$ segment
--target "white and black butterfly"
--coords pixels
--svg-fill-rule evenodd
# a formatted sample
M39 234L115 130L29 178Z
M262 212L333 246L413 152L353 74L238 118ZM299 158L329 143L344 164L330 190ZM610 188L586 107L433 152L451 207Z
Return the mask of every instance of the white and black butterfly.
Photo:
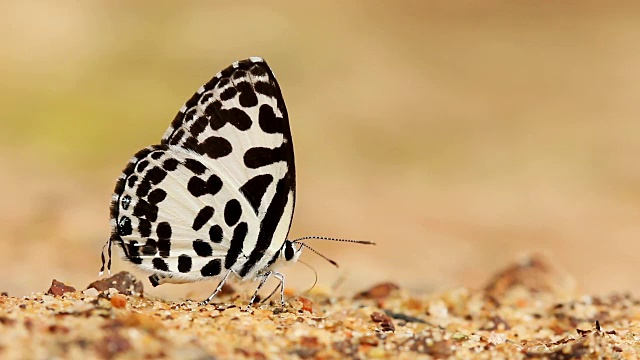
M213 298L232 273L243 280L261 280L259 287L272 275L280 280L283 303L284 275L273 270L280 263L297 261L305 244L287 239L293 215L296 195L294 154L288 116L280 88L271 70L262 58L253 57L232 64L199 89L180 110L159 144L142 149L130 160L117 182L111 204L111 236L108 241L109 271L111 266L111 244L115 242L122 248L126 260L153 274L149 278L152 284L193 282L218 278L222 279L216 290L204 303ZM101 271L105 271L105 259L103 254Z

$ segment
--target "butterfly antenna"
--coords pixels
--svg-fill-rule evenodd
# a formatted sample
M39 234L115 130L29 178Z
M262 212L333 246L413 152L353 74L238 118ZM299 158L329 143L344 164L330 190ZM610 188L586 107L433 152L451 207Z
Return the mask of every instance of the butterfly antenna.
M334 266L339 267L337 263L312 248L308 245L301 241L308 240L322 240L340 242L344 242L360 244L369 245L376 245L376 243L370 241L366 241L346 239L335 238L319 236L308 236L293 240L290 242L300 244L315 253L329 262Z
M311 270L313 271L315 279L313 284L309 289L305 290L302 294L303 295L307 294L314 289L317 284L318 280L318 274L316 270L311 266L307 263L303 261L299 260L298 262L299 262L307 267Z
M292 241L293 243L297 243L306 240L323 240L341 242L345 242L361 244L368 245L376 245L376 242L357 240L334 238L319 236L306 236L308 237L303 237Z
M270 294L259 303L264 303L275 294L278 289L280 288L281 284L278 284Z
M308 249L321 257L333 265L337 268L340 266L333 260L320 253L306 244L294 241L292 242L294 243L298 243L304 247L308 248Z

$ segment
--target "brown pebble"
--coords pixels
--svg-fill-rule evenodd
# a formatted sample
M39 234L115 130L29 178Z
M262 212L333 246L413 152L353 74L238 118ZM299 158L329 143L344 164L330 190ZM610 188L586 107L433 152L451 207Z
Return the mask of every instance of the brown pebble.
M357 294L354 298L359 299L376 299L378 300L387 298L391 293L399 288L399 286L390 282L386 282L375 285L369 289L364 291Z
M86 288L94 288L101 292L109 289L110 288L115 288L120 294L129 295L143 294L143 284L130 273L123 271L108 278L93 282Z
M380 323L380 326L383 331L395 331L395 327L391 318L385 314L383 314L379 312L372 312L371 317L372 321L379 323Z
M569 293L574 290L575 284L571 277L553 266L546 258L540 255L533 254L521 261L511 264L493 276L484 288L486 295L499 306L502 301L507 298L509 293L515 289L523 289L532 293L552 293L560 294ZM523 307L528 306L528 303L516 304Z
M126 307L127 303L127 297L121 294L114 294L111 298L110 300L113 307L118 308L122 308Z
M76 289L61 282L54 279L49 289L46 293L52 295L56 296L60 296L68 292L74 292L77 290Z
M298 297L298 302L299 300L302 304L302 306L301 310L306 311L310 313L313 313L312 304L311 300L308 299L303 297Z

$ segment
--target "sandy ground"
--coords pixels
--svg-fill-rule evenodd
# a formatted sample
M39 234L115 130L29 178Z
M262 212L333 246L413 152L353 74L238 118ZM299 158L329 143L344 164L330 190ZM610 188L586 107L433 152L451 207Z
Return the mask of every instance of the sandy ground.
M302 297L293 295L286 289L287 302L281 307L279 301L247 307L246 296L228 288L211 304L203 306L191 301L170 302L145 295L142 283L124 271L111 278L91 283L86 290L76 289L54 280L49 290L21 298L0 294L0 356L4 359L88 359L130 359L153 358L192 359L440 359L637 359L640 349L638 340L640 301L629 294L594 296L576 292L573 279L541 257L533 257L506 267L484 282L480 289L457 288L430 294L410 292L393 283L383 283L344 298L318 289Z

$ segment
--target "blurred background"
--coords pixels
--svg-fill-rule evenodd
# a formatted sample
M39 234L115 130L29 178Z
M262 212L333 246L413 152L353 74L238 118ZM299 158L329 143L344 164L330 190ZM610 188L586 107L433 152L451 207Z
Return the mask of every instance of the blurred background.
M302 257L317 269L321 286L351 293L386 279L420 292L462 286L479 287L498 269L527 253L538 251L572 274L583 292L637 291L640 224L640 100L639 5L591 2L409 1L392 2L350 1L296 2L193 2L64 1L4 1L0 18L0 198L0 289L16 297L47 289L53 277L82 289L98 275L101 247L109 235L108 205L116 179L132 153L157 142L183 103L207 80L234 61L255 55L265 57L278 77L289 110L297 160L298 198L291 236L321 235L377 241L378 247L316 242L308 243L342 265L336 270L309 251ZM200 298L207 296L215 284L197 285L166 285L149 291L155 295ZM313 274L302 265L285 269L290 286L303 292L313 281ZM133 269L118 258L114 271Z

